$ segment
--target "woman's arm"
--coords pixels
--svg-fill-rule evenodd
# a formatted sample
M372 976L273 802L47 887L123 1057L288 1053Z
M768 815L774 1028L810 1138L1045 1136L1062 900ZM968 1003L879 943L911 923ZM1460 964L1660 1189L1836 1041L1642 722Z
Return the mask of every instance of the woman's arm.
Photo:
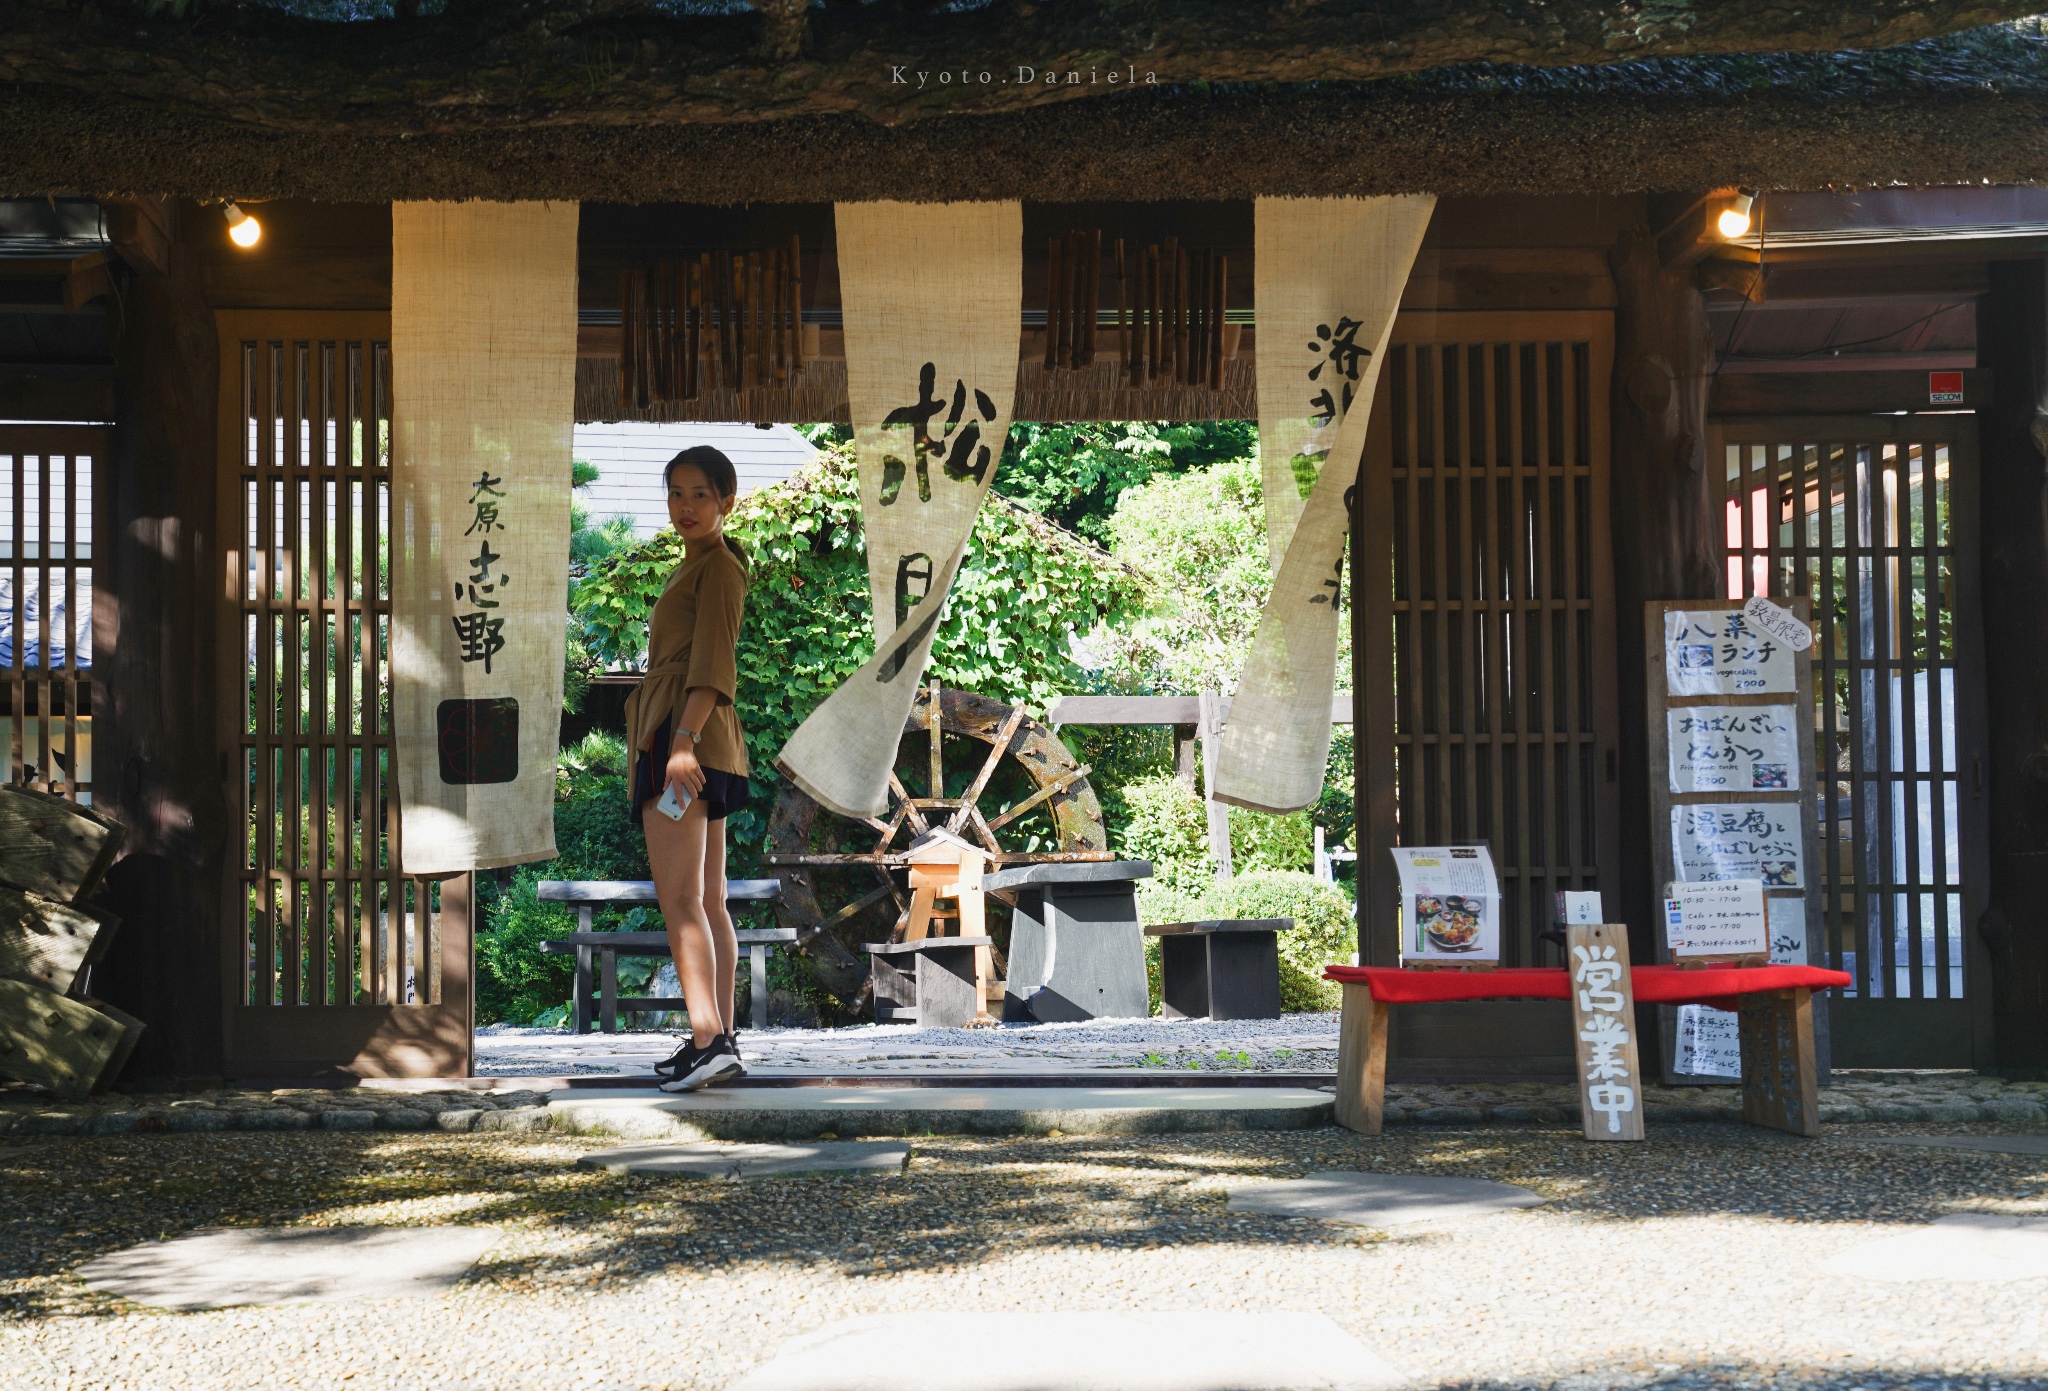
M672 728L670 747L665 770L665 781L687 791L693 798L701 795L706 776L696 756L696 741L684 729L700 736L719 699L718 691L708 687L695 687L688 690L682 709L680 724Z

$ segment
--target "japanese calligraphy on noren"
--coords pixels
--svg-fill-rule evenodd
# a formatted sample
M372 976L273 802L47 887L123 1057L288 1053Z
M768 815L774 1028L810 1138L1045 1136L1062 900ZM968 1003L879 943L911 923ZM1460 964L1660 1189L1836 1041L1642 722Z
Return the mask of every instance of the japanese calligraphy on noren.
M1799 734L1794 709L1791 705L1670 707L1666 710L1670 790L1677 793L1794 790L1800 788Z
M980 485L987 473L993 455L982 435L983 427L999 419L993 398L977 387L972 390L973 414L967 413L970 390L963 379L956 379L949 403L933 394L938 372L935 363L927 360L920 369L917 401L894 409L883 417L883 426L909 426L918 501L929 503L932 498L929 468L931 458L941 456L944 476L953 481ZM880 502L884 506L896 505L911 466L893 453L885 458ZM932 423L942 410L946 413L935 432Z
M1639 1140L1643 1138L1641 1087L1626 927L1618 924L1574 924L1566 927L1568 967L1571 973L1571 1004L1581 1098L1582 1132L1588 1140Z
M1755 628L1740 610L1671 610L1665 614L1665 669L1669 696L1756 694L1791 694L1796 688L1796 653L1790 645Z
M502 607L502 601L493 597L512 580L499 564L505 558L491 548L489 533L499 529L499 505L506 496L505 479L484 471L471 489L470 502L474 515L465 536L482 533L476 555L470 559L468 579L455 585L456 612L451 618L457 641L459 659L465 663L481 663L486 673L491 673L493 659L506 645L503 634L504 620L488 611Z
M1675 878L1688 882L1743 879L1760 879L1766 888L1804 888L1803 841L1800 804L1784 802L1672 806L1670 812Z

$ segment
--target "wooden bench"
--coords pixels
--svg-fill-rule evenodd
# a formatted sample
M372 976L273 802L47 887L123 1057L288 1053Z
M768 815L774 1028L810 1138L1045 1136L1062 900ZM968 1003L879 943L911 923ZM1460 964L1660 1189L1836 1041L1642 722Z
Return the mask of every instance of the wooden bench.
M665 932L593 931L594 908L606 904L658 904L653 881L541 881L536 895L543 901L577 904L580 931L570 937L542 942L543 953L577 954L572 1002L572 1032L589 1033L594 1023L606 1035L618 1032L618 1014L686 1009L685 1000L653 997L619 998L616 963L619 955L668 958L670 952ZM750 1025L763 1027L768 1011L767 958L772 948L796 941L795 929L738 929L735 934L740 945L748 948L750 972ZM728 880L727 904L729 911L772 902L779 895L780 882L774 879Z
M1281 1013L1277 933L1295 928L1293 918L1211 920L1146 926L1144 934L1161 938L1162 1015L1169 1018L1278 1019Z
M1684 970L1665 965L1631 969L1633 1003L1704 1003L1738 1010L1741 1016L1743 1113L1746 1122L1810 1137L1820 1133L1811 1012L1812 991L1854 984L1848 974L1804 965ZM1389 1012L1398 1005L1429 1000L1570 999L1572 989L1565 969L1517 968L1470 973L1422 972L1389 968L1331 966L1324 975L1343 987L1335 1116L1339 1123L1369 1136L1382 1133Z

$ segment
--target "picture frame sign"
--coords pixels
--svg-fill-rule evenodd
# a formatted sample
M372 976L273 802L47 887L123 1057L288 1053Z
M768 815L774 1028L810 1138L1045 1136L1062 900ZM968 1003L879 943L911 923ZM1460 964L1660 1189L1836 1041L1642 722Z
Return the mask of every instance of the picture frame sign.
M1799 791L1801 781L1797 723L1792 705L1736 706L1730 705L1673 706L1666 709L1669 789L1675 793L1775 791Z
M1805 887L1804 846L1805 831L1801 804L1794 802L1741 802L1673 805L1670 810L1674 878L1688 883L1757 879L1768 889L1796 889Z
M1666 901L1666 945L1673 959L1764 957L1770 950L1770 931L1762 882L1753 879L1701 883L1693 882L1670 884Z
M1679 697L1727 695L1793 694L1797 686L1796 651L1789 643L1760 631L1743 611L1735 609L1676 609L1665 612L1665 672L1668 696Z
M1400 883L1399 926L1402 959L1462 963L1497 963L1500 958L1500 892L1489 850L1483 846L1425 847L1391 846Z

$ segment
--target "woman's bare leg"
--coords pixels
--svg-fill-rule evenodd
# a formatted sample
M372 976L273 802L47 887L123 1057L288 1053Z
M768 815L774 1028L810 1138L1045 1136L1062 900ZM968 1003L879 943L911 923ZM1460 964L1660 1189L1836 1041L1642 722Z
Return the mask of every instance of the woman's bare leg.
M736 1028L736 1006L735 1002L737 947L734 925L727 907L725 819L706 820L701 899L713 947L723 1030L730 1035Z
M702 1048L726 1030L725 1015L731 1004L719 1007L717 955L703 895L708 820L701 799L689 805L680 821L669 819L651 801L643 808L643 825L658 899L675 965L687 1004L694 1044ZM723 836L719 835L722 862Z

